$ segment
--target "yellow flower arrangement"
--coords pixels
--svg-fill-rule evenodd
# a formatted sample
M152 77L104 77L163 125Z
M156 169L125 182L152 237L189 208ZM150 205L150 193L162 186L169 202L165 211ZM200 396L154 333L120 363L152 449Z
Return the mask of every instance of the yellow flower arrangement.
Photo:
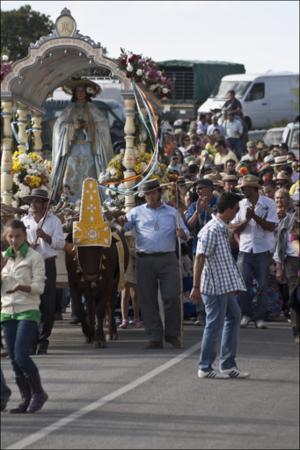
M51 163L48 161L43 159L39 154L34 152L24 153L19 151L15 151L12 158L13 190L14 203L18 206L19 198L24 196L30 194L32 188L37 188L42 187L47 189L49 181L49 175L51 171Z

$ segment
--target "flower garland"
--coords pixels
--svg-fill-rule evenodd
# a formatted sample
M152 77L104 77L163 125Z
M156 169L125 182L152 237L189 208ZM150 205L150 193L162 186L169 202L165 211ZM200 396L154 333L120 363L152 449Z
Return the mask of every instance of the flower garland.
M33 188L42 188L47 189L49 182L49 176L51 172L51 162L43 159L40 155L34 152L25 153L18 151L14 151L12 158L12 164L13 184L12 189L14 201L14 206L18 206L21 197L30 194Z
M126 53L126 51L121 48L121 54L119 57L118 62L120 69L126 72L126 76L137 82L142 84L156 95L160 99L166 99L171 97L172 89L172 81L166 76L164 72L160 70L154 61L150 58L145 58L141 55L130 52Z
M9 59L7 55L2 55L1 60L0 76L1 82L3 81L5 77L12 69L12 61L9 61Z

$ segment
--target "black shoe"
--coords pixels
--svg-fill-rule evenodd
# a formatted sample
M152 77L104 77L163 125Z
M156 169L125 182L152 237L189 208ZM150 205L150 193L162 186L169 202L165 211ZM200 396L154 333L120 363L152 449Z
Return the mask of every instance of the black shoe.
M72 318L69 322L71 324L75 324L73 325L79 324L81 323L80 319L76 317Z
M48 346L49 345L48 342L41 342L38 346L36 354L38 355L42 355L47 354Z
M59 321L64 319L63 318L63 317L61 312L58 311L56 312L55 313L54 319Z
M163 344L162 341L149 341L144 347L144 349L161 349L163 348Z
M181 340L177 337L167 337L166 335L165 340L166 342L170 343L173 347L177 348L181 348L182 346Z
M38 371L36 371L26 377L29 384L31 390L32 396L28 410L28 413L34 413L40 410L48 399L48 395L47 394L44 390L41 384L41 381L40 376Z

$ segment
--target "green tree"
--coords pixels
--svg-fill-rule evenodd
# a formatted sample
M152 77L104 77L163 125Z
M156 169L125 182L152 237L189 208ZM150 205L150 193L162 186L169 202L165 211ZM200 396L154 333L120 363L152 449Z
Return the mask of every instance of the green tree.
M13 61L27 56L30 43L34 43L42 36L47 36L53 29L54 25L49 16L33 10L30 5L26 5L19 8L8 11L1 11L1 47L7 49L8 53L9 59Z

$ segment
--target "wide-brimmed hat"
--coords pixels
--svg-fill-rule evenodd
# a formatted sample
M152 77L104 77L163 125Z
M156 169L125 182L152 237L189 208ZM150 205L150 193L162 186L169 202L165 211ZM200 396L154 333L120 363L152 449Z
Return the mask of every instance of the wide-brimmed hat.
M260 185L259 184L259 178L254 175L248 174L247 174L240 179L240 184L236 187L240 188L245 187L257 187L257 189Z
M287 155L284 155L280 156L276 156L274 160L274 164L270 165L274 167L277 166L284 165L288 164L288 157Z
M86 88L86 92L92 97L97 97L95 96L99 95L102 90L100 86L96 83L88 79L78 79L72 78L72 79L66 82L63 86L63 91L68 94L71 95L73 94L74 90L77 86L83 86Z
M161 189L161 186L158 180L159 179L154 179L146 181L145 181L142 186L141 190L143 194L148 193L154 191L158 189Z
M41 199L45 201L50 201L48 191L44 189L35 188L34 190L33 188L31 194L26 196L22 197L22 201L25 203L30 203L32 199L36 198Z
M275 160L275 159L273 155L272 154L268 154L270 155L265 156L263 160L264 163L268 163L269 164L276 161Z
M222 177L222 181L225 182L238 182L239 179L238 178L236 175L224 174Z
M195 182L195 186L199 187L208 188L213 190L214 184L213 186L213 181L209 180L211 179L204 178L206 179L202 178L204 179L200 179Z
M281 172L278 172L275 178L276 182L278 180L283 180L290 181L290 178L288 174L284 171L279 171Z

